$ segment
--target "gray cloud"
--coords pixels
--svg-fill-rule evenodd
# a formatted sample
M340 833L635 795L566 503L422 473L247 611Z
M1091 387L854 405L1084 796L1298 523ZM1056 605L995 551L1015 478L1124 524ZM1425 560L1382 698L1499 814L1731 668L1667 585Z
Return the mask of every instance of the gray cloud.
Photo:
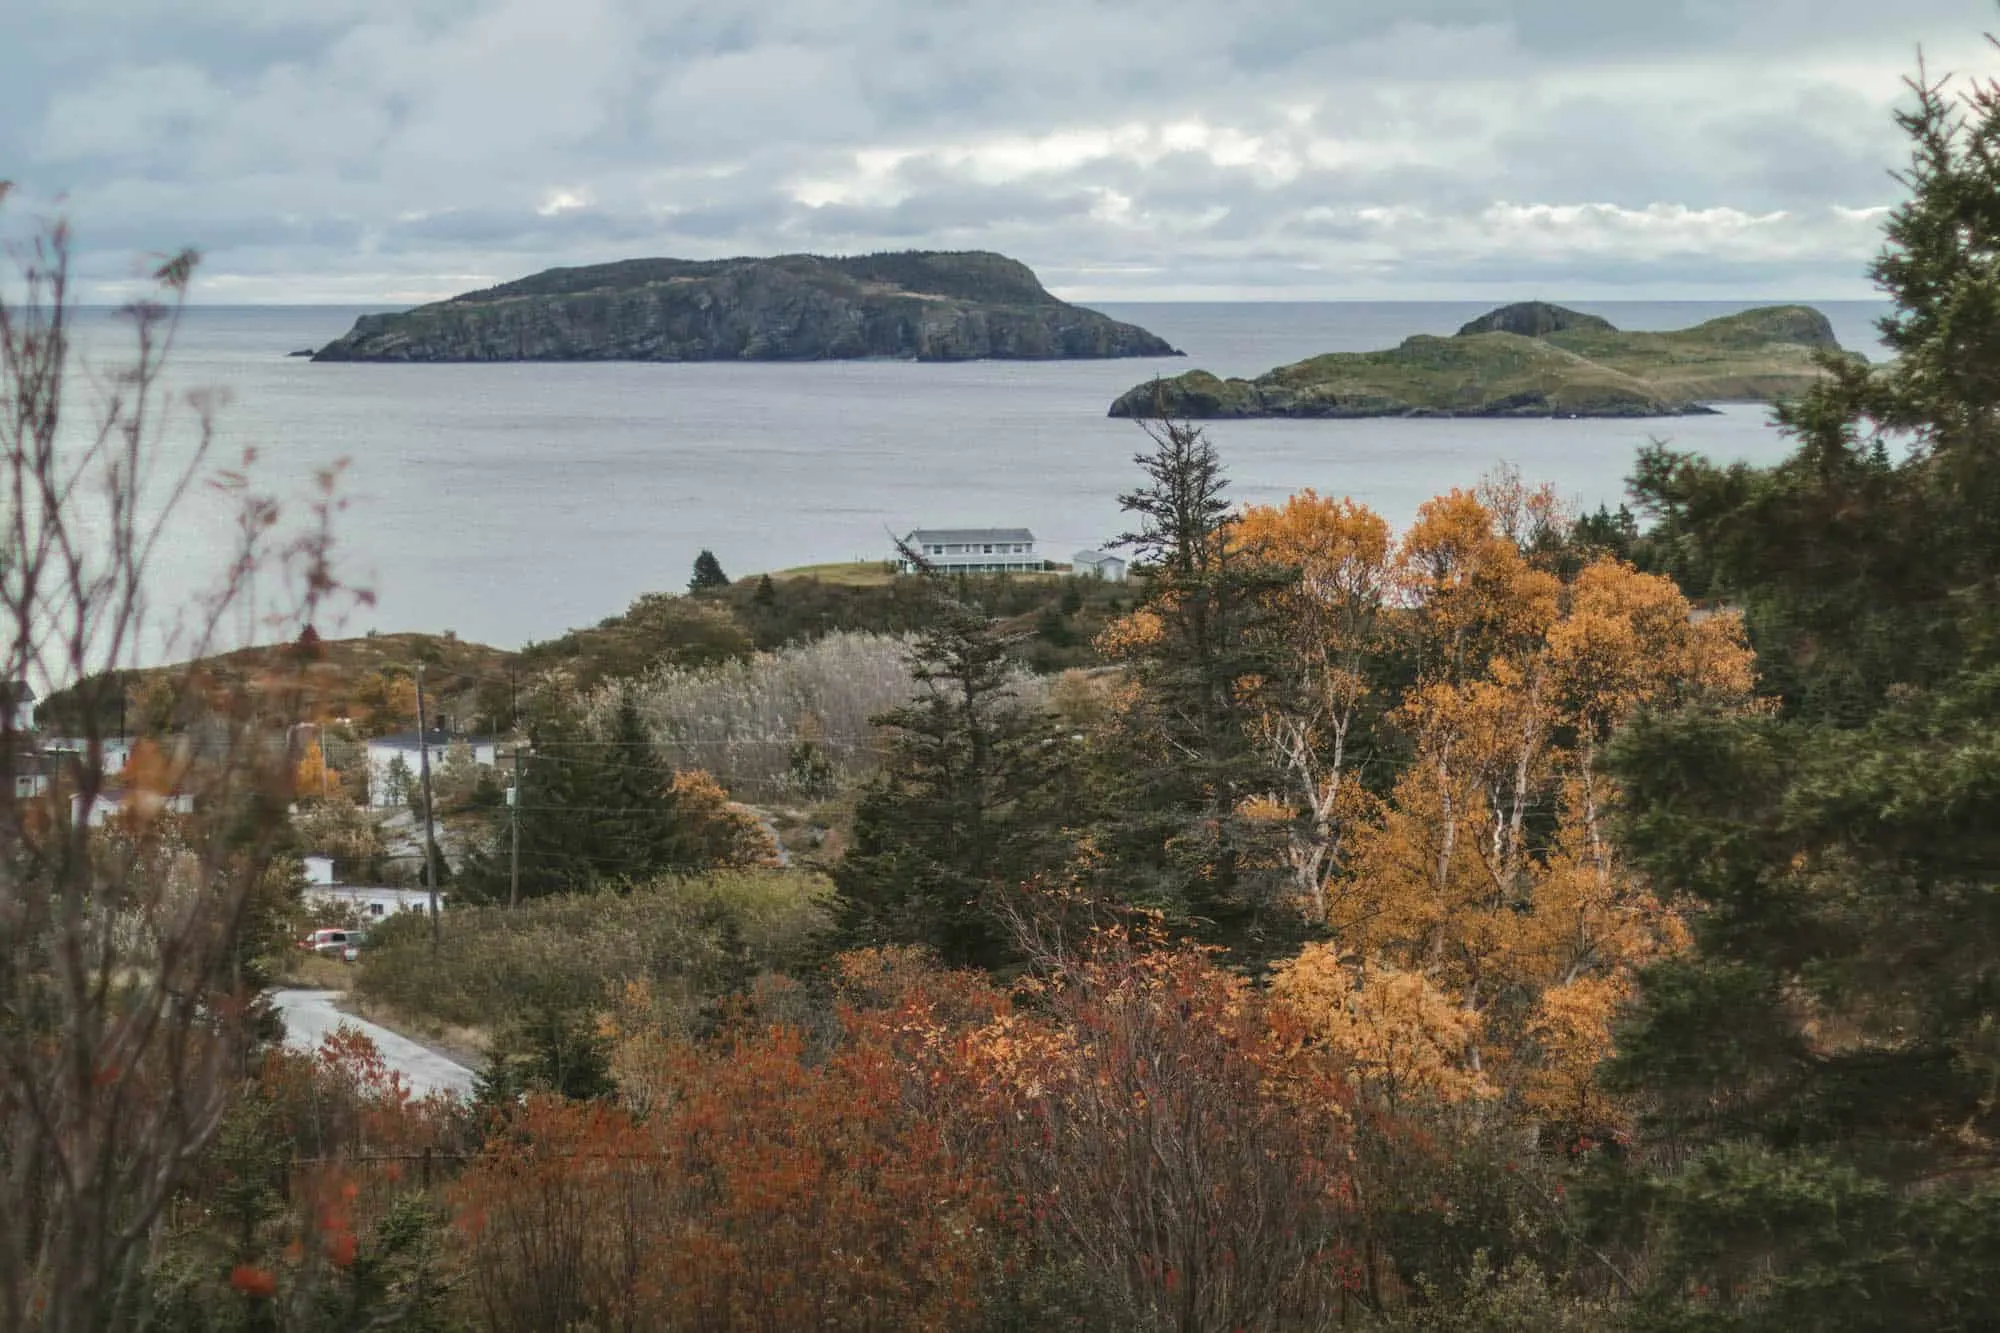
M93 292L116 296L140 268L132 256L193 242L209 252L207 295L230 300L415 300L549 266L645 253L703 255L926 245L1000 248L1030 261L1058 288L1094 299L1203 296L1467 296L1532 287L1553 294L1859 294L1901 147L1888 117L1920 42L1942 68L1990 69L1988 0L1659 0L1256 0L402 0L14 0L0 57L0 171L24 187L11 221L62 206L78 220Z

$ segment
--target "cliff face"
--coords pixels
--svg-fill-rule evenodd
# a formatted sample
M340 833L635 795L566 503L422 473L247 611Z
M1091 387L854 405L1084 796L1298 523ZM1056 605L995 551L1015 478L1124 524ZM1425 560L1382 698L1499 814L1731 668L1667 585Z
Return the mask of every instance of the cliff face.
M559 269L398 314L362 316L349 334L319 350L314 360L429 362L631 360L655 361L851 359L873 357L927 360L1100 358L1179 355L1170 345L1145 330L1051 297L1025 265L996 254L914 252L841 259L800 256L716 261L640 260L575 269Z
M1419 335L1383 352L1329 354L1275 369L1253 379L1222 379L1201 370L1133 387L1110 406L1113 417L1371 417L1398 416L1555 417L1657 417L1708 412L1707 403L1785 398L1802 393L1822 376L1815 355L1840 349L1823 314L1806 307L1765 307L1671 332L1621 332L1600 318L1535 303L1504 308L1468 324L1450 339Z

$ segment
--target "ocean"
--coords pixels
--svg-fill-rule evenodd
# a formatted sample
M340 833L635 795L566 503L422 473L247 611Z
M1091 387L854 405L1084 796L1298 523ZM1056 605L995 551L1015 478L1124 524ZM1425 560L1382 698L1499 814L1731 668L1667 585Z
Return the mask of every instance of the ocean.
M225 390L213 460L227 464L254 447L259 485L298 502L318 469L347 458L337 530L341 577L373 591L375 603L319 628L328 635L421 629L511 648L615 615L641 593L683 588L698 550L711 548L732 577L804 564L888 556L892 535L923 527L1028 526L1049 558L1106 542L1123 528L1116 498L1138 480L1131 456L1146 445L1137 425L1104 417L1109 401L1136 382L1193 368L1248 375L1319 352L1384 348L1415 332L1447 334L1489 307L1483 303L1101 304L1106 313L1147 326L1189 354L1183 359L1040 363L322 365L286 355L343 334L362 310L337 307L194 307L187 314L172 366L176 385ZM1272 502L1303 488L1357 498L1402 525L1425 498L1508 463L1583 508L1620 501L1635 449L1655 437L1721 460L1775 461L1787 448L1762 407L1738 406L1709 417L1646 421L1247 421L1210 423L1238 501ZM201 496L156 564L155 606L168 607L210 585L228 550L218 499ZM1576 303L1626 329L1675 328L1765 302ZM1880 304L1821 301L1844 345L1880 357L1872 326ZM102 362L112 345L100 313L90 311L92 356Z

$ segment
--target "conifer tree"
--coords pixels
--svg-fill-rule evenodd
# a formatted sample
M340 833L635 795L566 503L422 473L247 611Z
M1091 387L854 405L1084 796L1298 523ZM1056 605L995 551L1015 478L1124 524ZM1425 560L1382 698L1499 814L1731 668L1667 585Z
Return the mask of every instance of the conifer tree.
M1136 689L1102 773L1100 842L1119 892L1150 900L1205 924L1223 941L1239 945L1256 936L1273 945L1297 931L1296 912L1276 905L1289 897L1280 867L1251 865L1239 809L1245 798L1270 786L1244 684L1266 673L1270 637L1256 631L1269 614L1267 594L1296 575L1254 558L1233 541L1227 478L1218 453L1200 428L1181 421L1143 422L1154 448L1135 457L1146 482L1119 500L1138 525L1119 539L1148 577L1139 608L1109 631L1105 645L1129 664Z
M949 600L935 625L920 636L912 652L912 675L918 690L909 702L874 720L893 734L885 769L858 802L853 845L833 874L838 895L836 939L845 946L911 942L931 946L951 965L997 966L1012 955L992 908L994 894L1015 888L1054 859L1048 840L1057 816L1052 777L1061 746L1047 719L1015 699L1008 639L990 619L962 603Z
M567 706L550 711L531 727L531 751L518 785L520 892L524 898L583 891L602 883L631 883L669 871L698 868L675 811L671 771L648 734L629 691L621 696L606 732L594 735ZM512 828L504 817L496 823L487 844L469 855L460 878L462 894L477 899L504 902L509 894Z
M702 549L694 562L692 575L688 587L690 593L698 593L709 590L728 587L729 580L713 553L707 549Z
M1893 212L1873 275L1897 308L1880 326L1896 361L1875 369L1828 357L1826 383L1781 416L1799 448L1775 469L1726 468L1658 451L1646 459L1638 490L1662 521L1650 539L1710 592L1743 604L1784 714L1653 716L1627 731L1619 746L1629 853L1661 889L1693 899L1694 951L1650 969L1612 1075L1651 1100L1654 1130L1673 1150L1618 1203L1651 1223L1647 1326L1666 1329L1956 1329L1990 1325L1992 1277L2000 1262L2000 728L2000 593L2000 166L2000 93L1984 82L1963 95L1919 79L1901 124L1913 142L1908 201Z

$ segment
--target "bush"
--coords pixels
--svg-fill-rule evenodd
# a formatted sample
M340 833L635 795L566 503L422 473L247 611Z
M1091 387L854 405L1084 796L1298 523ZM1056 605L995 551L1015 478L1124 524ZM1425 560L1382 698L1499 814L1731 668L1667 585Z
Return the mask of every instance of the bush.
M361 996L408 1016L454 1025L501 1030L515 1022L597 1011L626 982L645 981L658 999L661 1020L691 1031L717 996L739 988L759 971L781 969L800 956L825 920L823 880L801 872L739 871L686 880L664 880L629 892L554 897L525 903L518 909L478 907L451 910L444 918L440 950L433 956L427 922L394 920L372 937L354 985Z

